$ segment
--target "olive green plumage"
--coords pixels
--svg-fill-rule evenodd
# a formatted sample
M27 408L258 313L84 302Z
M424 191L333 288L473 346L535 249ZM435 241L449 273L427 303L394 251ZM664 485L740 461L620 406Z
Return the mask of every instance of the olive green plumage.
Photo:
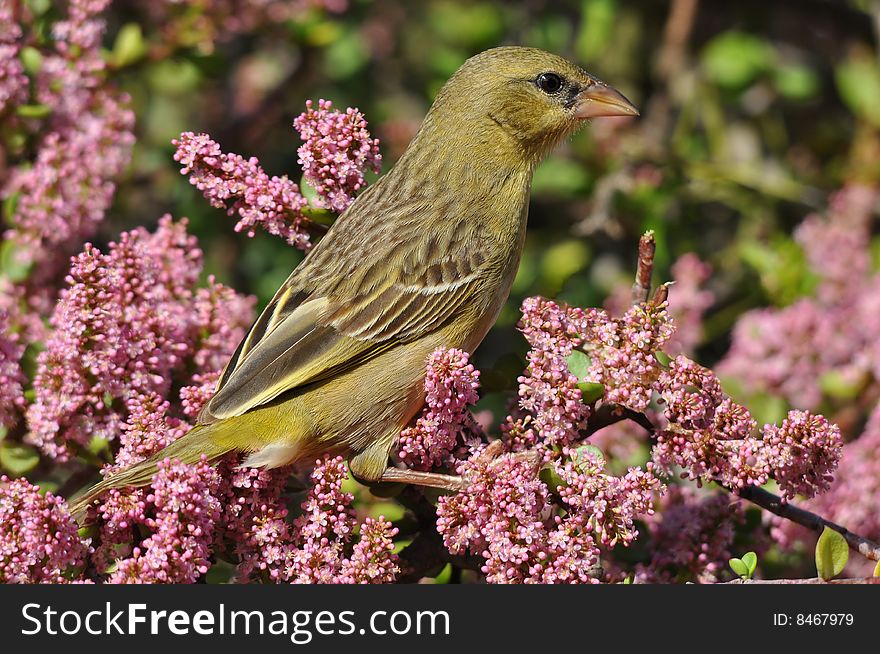
M212 460L232 450L250 453L244 465L274 467L329 451L348 454L353 473L366 480L380 479L396 437L422 406L426 358L438 345L473 351L490 329L508 295L524 244L532 170L555 144L572 133L588 117L637 113L623 97L563 58L536 49L508 47L486 51L468 60L443 87L414 139L395 167L358 197L276 293L226 367L216 393L203 410L195 429L150 459L112 476L77 500L73 510L79 514L107 488L147 485L159 461L169 457L192 463L205 453Z

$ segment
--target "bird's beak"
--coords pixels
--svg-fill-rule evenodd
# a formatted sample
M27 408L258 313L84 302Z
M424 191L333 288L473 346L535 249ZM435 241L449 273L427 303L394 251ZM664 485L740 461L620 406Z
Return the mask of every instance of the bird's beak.
M575 109L575 117L579 119L586 119L599 117L620 116L639 116L639 111L625 96L615 89L597 80L592 83L578 94Z

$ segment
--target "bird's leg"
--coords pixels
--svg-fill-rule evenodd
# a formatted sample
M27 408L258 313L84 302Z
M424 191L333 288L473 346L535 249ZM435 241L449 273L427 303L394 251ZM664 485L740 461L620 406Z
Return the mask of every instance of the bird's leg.
M402 483L443 489L455 492L465 491L468 487L468 482L460 476L418 471L400 467L387 467L378 482ZM498 439L488 444L475 458L490 461L501 455L503 451L503 443ZM515 454L514 456L527 459L537 467L541 461L533 450Z
M466 490L468 484L462 477L458 476L388 467L383 473L381 478L377 481L381 482L400 483L417 485L443 489L456 492Z

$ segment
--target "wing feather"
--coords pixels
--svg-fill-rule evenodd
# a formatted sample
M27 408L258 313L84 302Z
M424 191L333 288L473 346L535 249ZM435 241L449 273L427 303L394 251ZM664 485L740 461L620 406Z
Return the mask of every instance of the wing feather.
M221 376L217 391L200 416L200 421L207 422L238 415L275 399L284 393L317 382L354 367L397 344L416 339L441 327L459 309L472 300L487 266L483 258L468 251L470 221L456 221L452 228L422 239L416 230L399 230L401 215L375 226L367 214L382 202L373 186L373 205L356 202L286 281L252 327ZM369 229L380 235L368 242L361 236Z

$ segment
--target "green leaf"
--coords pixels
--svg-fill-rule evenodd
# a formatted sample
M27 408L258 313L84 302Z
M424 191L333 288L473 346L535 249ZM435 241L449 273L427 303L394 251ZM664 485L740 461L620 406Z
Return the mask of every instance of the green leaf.
M360 31L352 29L345 31L324 50L325 64L325 74L332 79L338 80L350 77L362 69L369 60L369 51L363 36Z
M583 239L570 239L548 247L541 256L540 271L548 290L555 293L562 289L565 282L575 274L581 271L588 265L591 255L589 248Z
M25 71L28 75L33 76L37 74L42 69L43 57L39 50L30 46L26 46L21 49L19 56Z
M588 62L601 58L608 50L609 44L614 38L619 26L616 22L618 11L616 0L583 0L581 7L581 25L577 35L575 49L579 60Z
M3 441L0 445L0 467L16 477L23 476L35 468L39 463L40 457L37 451L32 447L19 443Z
M811 69L806 66L798 65L785 65L777 68L774 72L774 83L780 94L792 100L806 100L816 95L820 89L820 81L817 74Z
M702 55L702 66L707 77L722 87L735 88L745 87L761 74L772 67L775 57L775 51L768 42L751 34L735 31L728 31L713 39L705 48Z
M48 105L40 104L33 105L21 105L15 108L18 116L25 118L34 118L38 119L47 117L52 113L52 109Z
M829 370L819 376L819 383L822 390L825 394L833 398L844 400L853 400L858 397L868 380L867 375L853 379L849 376L844 375L840 370Z
M575 349L566 359L569 371L579 379L584 379L589 373L592 362L590 356L583 352ZM605 389L601 383L581 381L577 385L582 394L582 401L586 404L591 404L599 399L604 395Z
M815 557L818 576L825 580L830 580L841 573L847 562L849 554L848 545L842 535L835 530L825 527L816 545Z
M776 424L786 417L789 407L783 398L767 394L759 394L749 398L748 406L754 418L761 424Z
M880 69L872 57L860 57L840 63L835 72L835 78L840 96L853 113L876 126L880 126Z
M122 26L117 34L110 57L110 61L114 67L121 68L135 63L146 55L148 48L140 25L134 22L130 22Z
M539 475L539 479L552 491L554 491L561 486L566 484L556 471L554 466L548 465L540 470Z
M586 404L592 404L604 396L605 389L603 384L595 382L580 382L577 385L582 394L582 401Z
M542 195L553 196L557 195L572 196L583 190L589 180L582 164L565 159L560 156L552 156L547 159L543 165L536 169L533 180L532 189L533 195Z
M209 569L205 577L205 583L210 584L225 584L230 583L237 570L236 566L228 562L220 560L213 564Z
M747 566L748 572L748 577L751 578L756 570L757 562L757 557L756 552L750 551L743 555L741 559L743 563Z
M669 355L662 351L656 351L654 354L655 358L660 364L662 367L667 368L669 367L673 359Z
M52 4L52 0L26 0L26 4L35 15L41 15L47 12L51 8Z
M742 560L738 558L731 558L729 561L729 565L732 570L740 577L744 579L748 579L750 577L749 572L748 565Z
M579 350L575 350L566 357L566 362L571 373L581 379L585 377L589 372L592 362L590 356Z
M300 191L303 196L308 202L310 209L319 206L320 200L317 190L309 183L304 174L301 178L299 183Z
M13 241L7 240L0 245L0 273L8 278L11 282L21 282L27 278L32 267L32 263L27 261L22 261L19 255L21 254Z

